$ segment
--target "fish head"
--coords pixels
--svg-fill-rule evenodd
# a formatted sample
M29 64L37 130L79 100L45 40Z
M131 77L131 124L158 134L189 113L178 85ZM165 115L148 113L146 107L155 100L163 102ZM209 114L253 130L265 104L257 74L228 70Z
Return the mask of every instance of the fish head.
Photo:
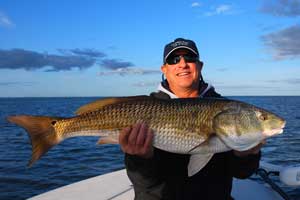
M263 140L272 136L282 133L286 123L284 119L273 113L263 109L254 106L249 104L239 102L235 102L226 109L220 112L214 119L213 125L215 132L222 140L226 145L235 150L242 151L247 150L259 144Z
M262 133L265 138L266 138L279 134L283 133L283 129L285 126L286 122L284 119L273 113L265 110L263 109L257 108L257 109L255 112L256 116L258 120L257 120L261 127L263 132Z

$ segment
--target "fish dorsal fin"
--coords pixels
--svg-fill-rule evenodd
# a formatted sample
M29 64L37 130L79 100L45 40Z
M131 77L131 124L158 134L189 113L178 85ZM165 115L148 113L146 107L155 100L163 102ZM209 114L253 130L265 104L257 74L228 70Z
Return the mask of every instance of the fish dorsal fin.
M140 100L147 99L151 97L144 95L139 95L141 96L137 96L119 97L115 97L107 98L99 100L94 101L90 103L84 105L78 108L75 112L76 115L80 115L86 113L103 108L104 106L121 103L129 101Z

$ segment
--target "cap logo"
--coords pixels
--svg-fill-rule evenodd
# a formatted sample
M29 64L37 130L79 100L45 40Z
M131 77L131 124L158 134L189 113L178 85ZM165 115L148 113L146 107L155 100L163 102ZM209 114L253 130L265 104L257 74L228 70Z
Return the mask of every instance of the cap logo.
M188 46L188 42L186 41L178 41L170 45L174 48L178 46Z

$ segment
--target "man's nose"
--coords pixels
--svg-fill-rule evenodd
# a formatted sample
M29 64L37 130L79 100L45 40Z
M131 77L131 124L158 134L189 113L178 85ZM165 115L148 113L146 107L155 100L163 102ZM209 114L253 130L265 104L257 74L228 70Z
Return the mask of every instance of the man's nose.
M180 56L179 66L182 67L186 67L187 65L187 63L183 56Z

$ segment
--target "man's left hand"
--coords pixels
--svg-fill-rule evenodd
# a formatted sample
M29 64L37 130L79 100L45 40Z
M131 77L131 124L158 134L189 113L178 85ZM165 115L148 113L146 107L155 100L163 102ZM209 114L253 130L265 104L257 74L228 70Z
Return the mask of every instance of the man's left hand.
M234 155L238 156L239 157L245 157L249 155L253 155L258 154L262 146L266 144L266 140L264 140L256 146L248 150L244 151L239 151L233 150Z

